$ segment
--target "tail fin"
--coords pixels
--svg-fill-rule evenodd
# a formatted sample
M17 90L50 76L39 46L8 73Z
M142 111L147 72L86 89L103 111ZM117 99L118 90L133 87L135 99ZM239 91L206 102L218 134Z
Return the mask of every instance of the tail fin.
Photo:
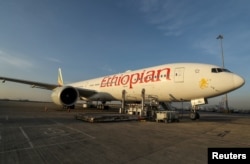
M61 69L60 67L58 70L58 86L63 86L64 85L63 80Z

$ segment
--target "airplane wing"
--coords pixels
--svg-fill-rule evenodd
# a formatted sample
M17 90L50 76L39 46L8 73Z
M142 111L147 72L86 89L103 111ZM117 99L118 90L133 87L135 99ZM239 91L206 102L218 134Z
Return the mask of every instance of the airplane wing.
M26 80L17 79L5 77L0 77L0 81L1 79L4 84L6 80L7 81L8 81L20 83L31 85L32 88L37 88L51 90L55 89L55 88L59 86L55 84L44 83L32 81Z
M31 85L32 88L36 88L43 89L52 90L58 87L61 87L61 85L57 84L58 85L54 84L53 84L38 82L26 80L12 78L6 77L0 77L0 81L1 79L4 84L7 80L8 81L19 83ZM97 91L93 90L86 89L82 88L77 88L77 87L74 89L78 90L80 98L81 97L89 97L97 93Z
M81 97L87 98L92 96L97 93L99 93L97 91L88 89L80 88L74 88L78 90L80 98Z

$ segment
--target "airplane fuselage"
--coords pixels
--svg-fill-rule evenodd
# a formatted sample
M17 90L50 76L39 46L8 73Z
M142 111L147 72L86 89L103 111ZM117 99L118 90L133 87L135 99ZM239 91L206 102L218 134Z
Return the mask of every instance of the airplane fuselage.
M70 86L98 91L97 93L88 97L82 97L83 99L90 100L99 100L103 101L116 100L121 100L123 91L124 89L126 94L125 99L128 101L140 101L143 88L147 96L151 96L157 98L158 101L188 101L194 99L215 97L229 92L238 88L244 84L244 79L241 77L227 70L214 65L190 63L178 63L176 64L169 64L132 71L127 71L123 73L116 74L94 79L84 81L70 84Z

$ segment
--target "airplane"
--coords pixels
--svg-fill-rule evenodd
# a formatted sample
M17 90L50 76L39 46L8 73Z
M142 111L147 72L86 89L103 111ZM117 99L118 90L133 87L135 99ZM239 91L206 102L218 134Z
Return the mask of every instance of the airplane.
M242 77L224 68L215 65L199 63L175 63L171 64L167 64L150 67L132 71L130 70L120 73L83 81L73 83L64 85L60 67L58 70L58 84L51 84L5 77L0 77L0 80L13 82L22 83L30 85L34 88L38 88L52 90L51 98L55 104L69 107L73 107L79 98L82 100L91 101L101 101L103 102L116 100L123 101L124 99L128 102L137 102L142 100L142 92L144 92L147 97L157 97L158 102L177 102L190 101L193 107L191 111L190 118L194 120L200 117L196 107L202 104L207 104L207 99L228 93L239 88L244 85L245 81Z

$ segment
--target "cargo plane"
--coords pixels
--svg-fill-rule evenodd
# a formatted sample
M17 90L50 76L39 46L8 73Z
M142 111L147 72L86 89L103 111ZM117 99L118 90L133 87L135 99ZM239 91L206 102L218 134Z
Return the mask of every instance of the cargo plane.
M171 64L166 64L132 71L130 70L125 72L82 81L64 85L61 70L59 67L58 80L58 84L52 84L6 77L0 77L3 82L9 81L31 85L34 88L38 88L52 90L51 98L54 103L60 105L71 107L74 105L79 98L88 101L101 101L103 102L115 100L125 100L128 102L137 102L142 100L142 90L147 97L155 97L158 102L169 102L190 101L193 107L190 116L192 120L199 118L199 114L196 110L195 106L207 103L207 99L228 93L244 85L245 81L242 77L224 68L214 65L198 63L175 63Z

